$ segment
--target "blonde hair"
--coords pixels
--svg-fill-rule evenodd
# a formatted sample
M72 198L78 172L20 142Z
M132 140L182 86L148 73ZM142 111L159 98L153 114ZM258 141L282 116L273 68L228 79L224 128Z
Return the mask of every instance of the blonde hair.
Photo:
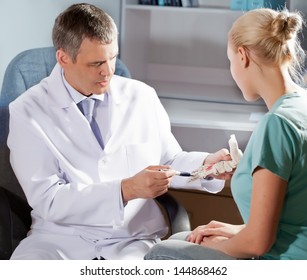
M236 50L239 47L244 47L248 54L253 59L260 63L278 66L288 63L288 69L290 74L295 81L298 82L302 80L301 74L305 58L305 54L300 45L298 34L302 29L304 22L299 12L291 13L286 9L279 11L266 8L262 8L249 11L236 20L229 32L229 39Z

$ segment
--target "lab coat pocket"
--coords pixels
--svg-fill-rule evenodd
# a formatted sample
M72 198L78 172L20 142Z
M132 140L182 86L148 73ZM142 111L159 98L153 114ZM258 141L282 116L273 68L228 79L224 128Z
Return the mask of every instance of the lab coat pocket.
M127 145L126 148L128 163L129 172L131 176L134 175L150 165L156 165L160 164L161 151L160 150L159 146L153 142L144 142L146 143L142 143L131 145Z

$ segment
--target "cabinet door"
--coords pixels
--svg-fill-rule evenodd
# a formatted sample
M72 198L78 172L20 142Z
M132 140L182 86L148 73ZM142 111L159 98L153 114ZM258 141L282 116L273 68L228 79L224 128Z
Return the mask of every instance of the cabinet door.
M235 203L230 193L230 189L225 189L221 192L217 194L212 194L204 192L190 190L177 190L171 189L169 192L184 206L188 213L190 220L191 224L191 228L193 229L200 225L206 224L213 220L221 221L223 222L235 224L242 224L243 222L241 216Z

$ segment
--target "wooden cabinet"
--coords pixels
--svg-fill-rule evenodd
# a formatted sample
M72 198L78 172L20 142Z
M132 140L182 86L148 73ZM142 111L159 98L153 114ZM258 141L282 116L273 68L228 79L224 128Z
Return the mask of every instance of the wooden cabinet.
M235 203L232 197L231 192L229 187L225 187L220 193L216 194L211 194L206 192L189 190L176 190L172 189L169 191L185 208L188 212L191 224L192 229L200 225L206 224L212 220L215 220L235 224L240 224L243 222L241 216Z

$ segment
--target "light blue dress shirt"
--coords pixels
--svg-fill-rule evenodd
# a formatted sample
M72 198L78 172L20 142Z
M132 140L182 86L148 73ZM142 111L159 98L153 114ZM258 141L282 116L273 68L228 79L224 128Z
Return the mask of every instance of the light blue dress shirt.
M89 97L92 98L100 101L101 102L97 102L96 109L94 112L93 116L95 119L98 125L104 144L105 146L110 137L110 129L109 124L111 120L111 116L109 106L110 99L110 95L107 91L106 93L98 95L94 94ZM77 104L82 101L88 97L82 94L76 90L69 84L65 78L64 73L64 71L62 71L62 76L64 84L67 90L74 101Z

